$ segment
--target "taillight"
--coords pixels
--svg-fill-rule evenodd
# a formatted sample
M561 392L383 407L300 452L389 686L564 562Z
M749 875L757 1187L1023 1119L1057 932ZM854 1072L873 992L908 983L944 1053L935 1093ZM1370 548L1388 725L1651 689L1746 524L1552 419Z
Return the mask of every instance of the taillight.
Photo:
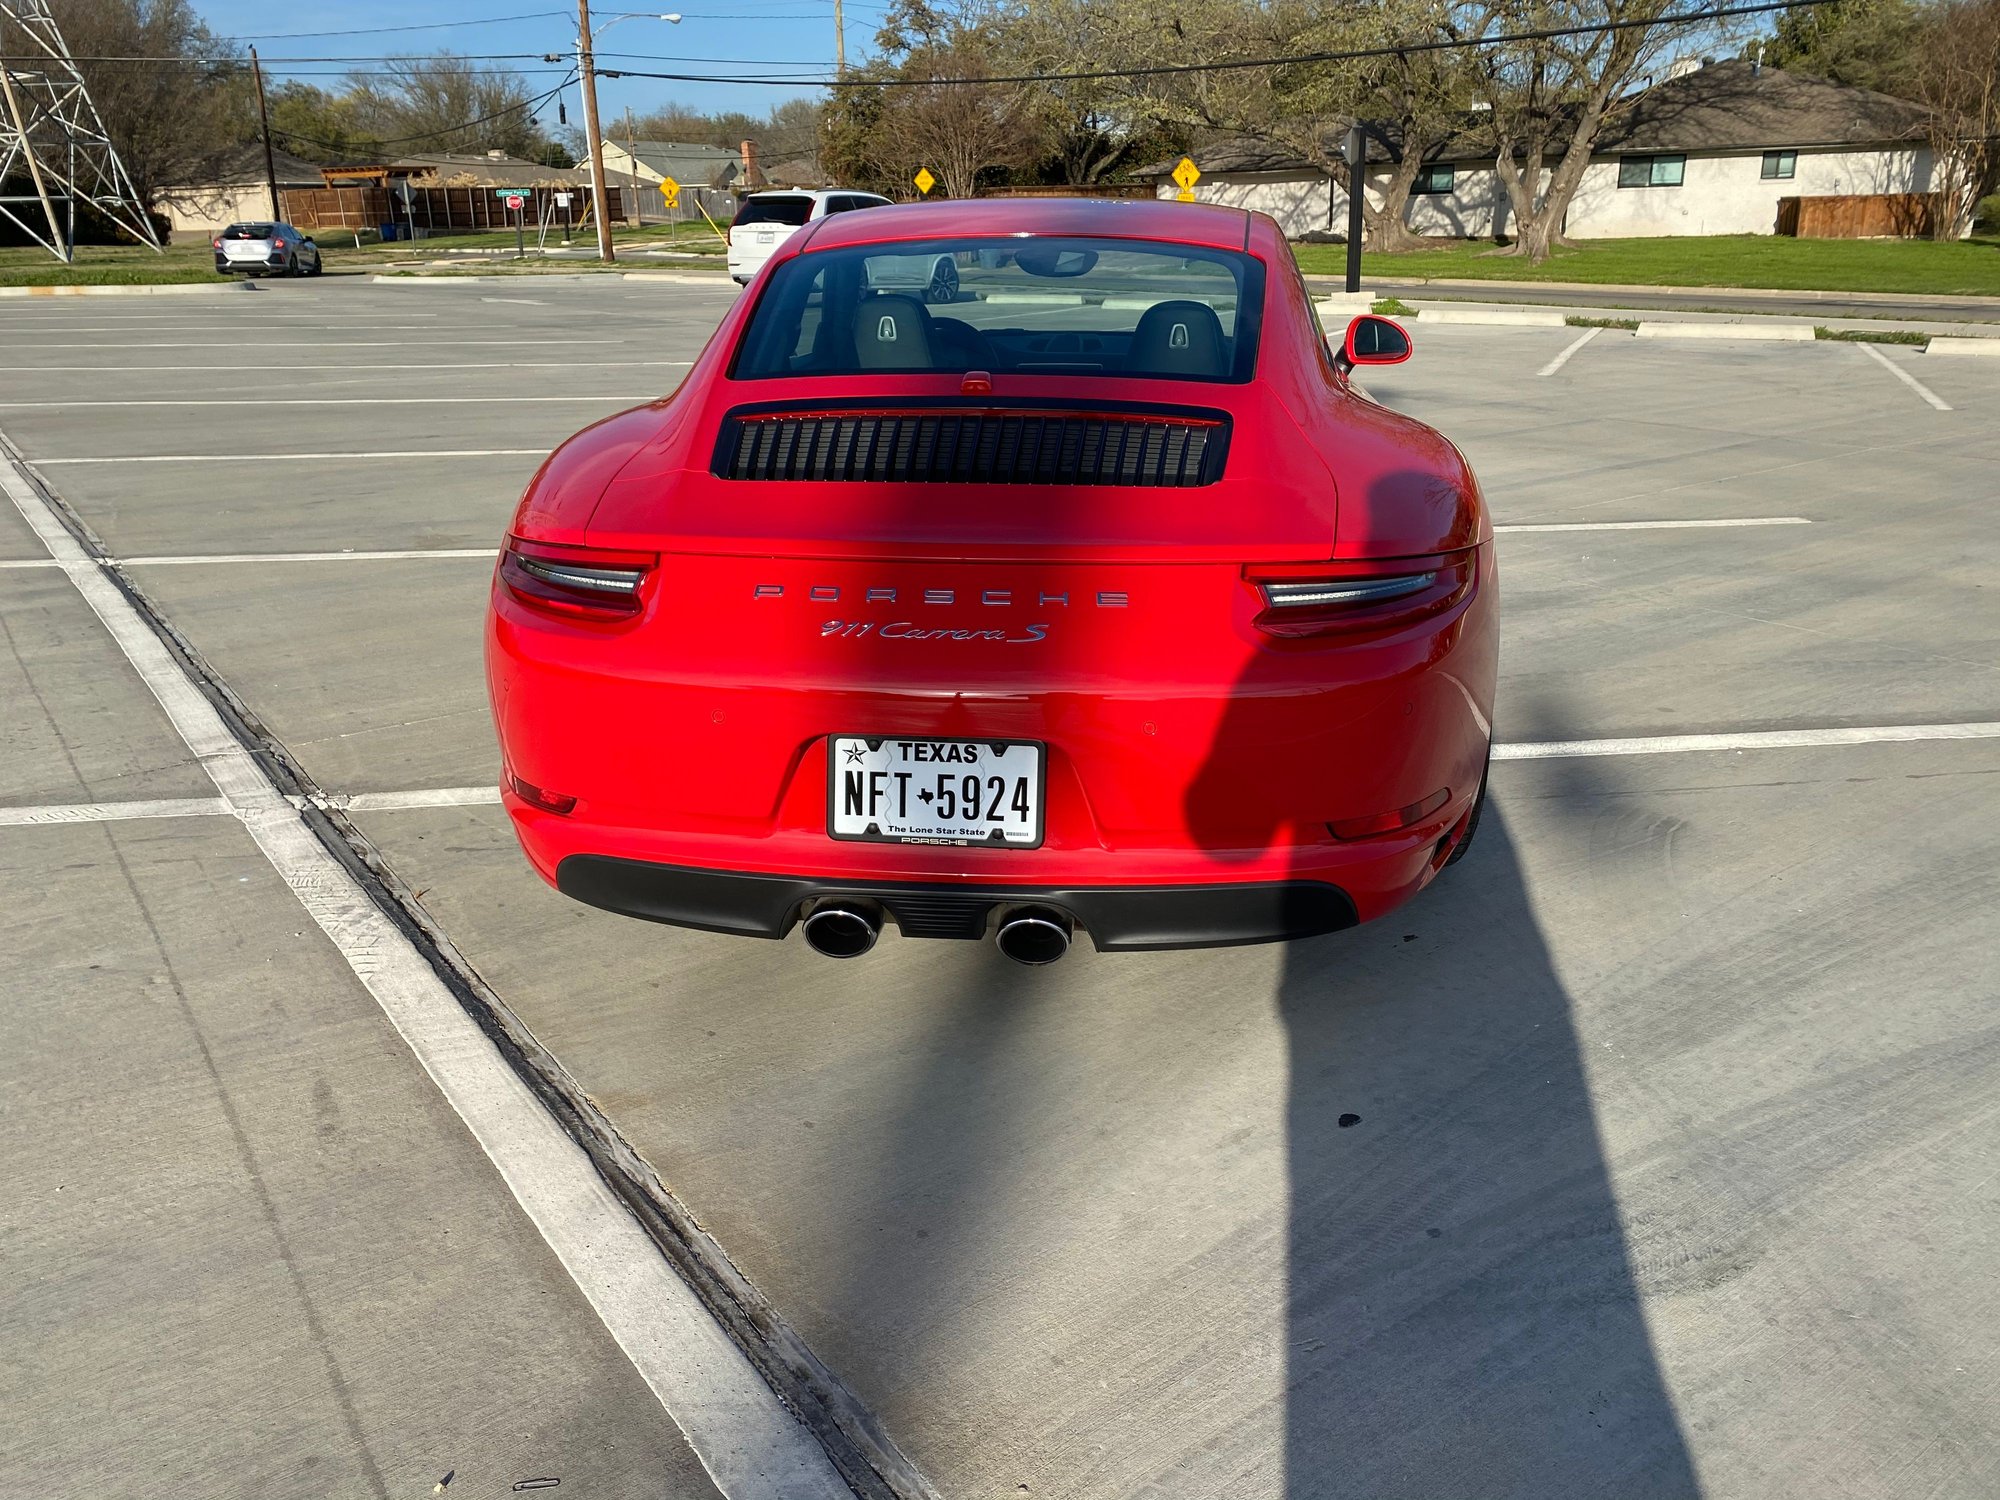
M1395 630L1452 608L1467 594L1473 582L1475 553L1461 553L1367 562L1250 566L1244 575L1258 591L1262 606L1253 623L1267 635L1291 638L1338 634L1377 634Z
M212 240L212 248L216 250L221 250L223 246L223 240L220 236Z
M644 585L658 562L658 554L530 542L510 536L500 564L500 577L511 593L524 603L549 612L582 619L617 620L637 616L644 604Z
M512 791L523 800L540 809L558 815L567 815L573 811L577 803L577 797L552 792L528 782L517 775L509 773L508 782Z
M1332 822L1327 825L1334 837L1343 840L1358 840L1396 832L1421 822L1443 808L1449 799L1449 789L1440 789L1418 803L1369 816Z
M273 248L277 250L282 250L287 248L287 242L280 238L274 238L272 242Z

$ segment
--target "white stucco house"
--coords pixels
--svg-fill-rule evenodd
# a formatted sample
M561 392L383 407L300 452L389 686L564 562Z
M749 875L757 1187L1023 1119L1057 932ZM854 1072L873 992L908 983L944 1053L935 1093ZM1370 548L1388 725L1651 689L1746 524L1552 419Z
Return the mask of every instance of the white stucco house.
M1731 59L1695 68L1628 98L1598 141L1563 228L1573 238L1776 233L1781 198L1926 193L1931 187L1931 154L1924 140L1922 108L1912 102ZM1271 213L1291 236L1345 227L1346 186L1266 143L1221 142L1190 153L1203 172L1196 197ZM1430 154L1419 174L1406 221L1425 235L1488 238L1508 233L1509 202L1476 119ZM1369 152L1370 197L1380 203L1372 184L1388 179L1399 143L1372 135ZM1171 161L1147 169L1161 197L1175 196Z
M272 212L264 152L261 145L250 144L239 147L217 162L199 181L165 187L157 194L156 209L167 217L171 235L177 241L208 239L232 223L271 219ZM271 163L280 191L324 186L319 166L274 148Z

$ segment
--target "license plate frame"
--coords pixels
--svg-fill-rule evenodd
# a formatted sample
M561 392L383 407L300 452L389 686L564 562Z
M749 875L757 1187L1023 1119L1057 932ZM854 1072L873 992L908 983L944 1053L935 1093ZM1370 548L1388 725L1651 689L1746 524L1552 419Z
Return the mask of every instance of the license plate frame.
M835 841L1027 851L1041 848L1046 840L1048 751L1045 741L968 736L831 734L827 739L826 833ZM868 755L877 755L890 746L934 746L977 747L983 754L977 763L943 760L917 762L941 775L981 774L982 780L1000 770L984 757L986 751L1009 757L1023 750L1032 756L1033 767L1027 772L1009 770L1006 775L1028 774L1032 791L1030 838L1005 838L1005 827L994 830L1002 836L979 839L935 831L885 832L880 822L869 822L869 830L842 829L843 771L853 764L845 752L854 745L866 747Z

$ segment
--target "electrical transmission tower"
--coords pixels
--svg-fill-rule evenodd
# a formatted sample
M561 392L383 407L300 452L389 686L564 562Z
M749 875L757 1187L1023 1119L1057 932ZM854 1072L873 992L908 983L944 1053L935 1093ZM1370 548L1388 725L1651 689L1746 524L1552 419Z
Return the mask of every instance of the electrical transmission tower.
M45 0L0 0L0 214L61 260L72 260L79 205L159 251L158 236L128 173L115 150Z

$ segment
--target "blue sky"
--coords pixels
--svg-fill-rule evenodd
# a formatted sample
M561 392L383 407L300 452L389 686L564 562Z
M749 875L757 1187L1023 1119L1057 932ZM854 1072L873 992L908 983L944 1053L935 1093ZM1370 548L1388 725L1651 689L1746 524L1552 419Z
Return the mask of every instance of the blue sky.
M311 7L272 7L267 0L195 0L212 30L254 44L265 58L353 58L450 50L466 54L531 54L527 60L494 63L518 69L542 88L554 87L566 71L538 60L546 52L568 53L575 37L575 10L558 0L338 0ZM598 67L783 79L785 75L823 76L832 70L835 39L831 0L664 0L656 10L608 27L611 18L632 10L637 0L592 0L593 26L601 35ZM628 106L636 113L672 103L705 110L738 109L761 116L773 103L812 91L804 86L670 82L625 78L600 80L599 96L608 127ZM853 61L866 53L886 7L885 0L844 0L848 55ZM269 63L271 75L302 77L325 86L335 83L344 66L337 62ZM574 87L567 92L571 123L581 123ZM684 18L676 25L649 18L676 9ZM353 35L307 35L337 31L359 32ZM543 118L554 126L553 103ZM476 25L495 17L521 17Z

